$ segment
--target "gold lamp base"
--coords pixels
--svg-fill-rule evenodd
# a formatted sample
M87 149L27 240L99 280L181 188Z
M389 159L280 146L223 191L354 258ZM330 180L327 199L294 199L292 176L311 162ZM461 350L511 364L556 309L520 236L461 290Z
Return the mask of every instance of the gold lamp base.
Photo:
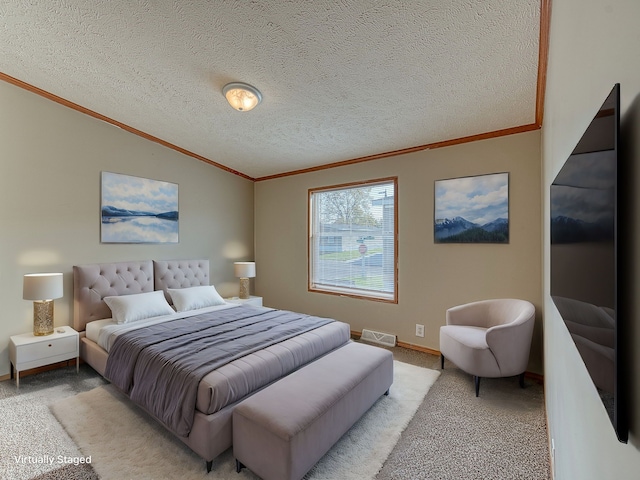
M44 301L34 301L34 325L33 334L36 336L43 336L53 334L54 330L53 320L54 304L53 300L46 300Z
M246 299L250 298L250 293L249 295L250 287L249 278L242 277L241 279L240 277L240 285L239 298L242 299Z

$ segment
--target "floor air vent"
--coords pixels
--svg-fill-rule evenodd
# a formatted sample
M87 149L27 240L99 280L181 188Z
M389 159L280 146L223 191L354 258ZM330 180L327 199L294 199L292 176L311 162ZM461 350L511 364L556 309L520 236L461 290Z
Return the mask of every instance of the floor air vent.
M396 345L396 336L391 334L373 331L366 329L362 329L361 340L382 345L392 347Z

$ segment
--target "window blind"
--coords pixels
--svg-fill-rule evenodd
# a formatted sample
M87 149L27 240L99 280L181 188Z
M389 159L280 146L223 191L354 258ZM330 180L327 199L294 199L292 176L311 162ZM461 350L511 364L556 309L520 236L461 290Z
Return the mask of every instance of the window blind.
M309 286L311 290L391 301L396 300L396 242L396 178L309 190L310 227L309 232Z

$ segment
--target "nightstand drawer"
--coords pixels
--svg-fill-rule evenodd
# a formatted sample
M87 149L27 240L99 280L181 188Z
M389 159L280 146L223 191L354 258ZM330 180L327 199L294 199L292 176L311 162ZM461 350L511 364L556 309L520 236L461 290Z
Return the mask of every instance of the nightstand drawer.
M59 355L70 354L72 357L78 348L78 340L77 336L70 336L61 338L54 338L20 346L16 352L16 363L21 364L36 361Z

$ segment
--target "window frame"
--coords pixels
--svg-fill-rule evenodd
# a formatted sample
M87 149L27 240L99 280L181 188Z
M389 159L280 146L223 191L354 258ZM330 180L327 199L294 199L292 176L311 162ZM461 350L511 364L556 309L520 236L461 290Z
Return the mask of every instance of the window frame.
M312 188L308 188L307 215L307 284L309 292L318 293L396 304L398 303L398 182L398 176L387 177ZM345 287L318 285L313 280L314 269L313 265L314 225L315 217L313 201L314 194L336 190L372 186L393 182L394 189L393 222L393 248L394 252L393 267L393 294L373 291L366 292L362 289L356 289Z

